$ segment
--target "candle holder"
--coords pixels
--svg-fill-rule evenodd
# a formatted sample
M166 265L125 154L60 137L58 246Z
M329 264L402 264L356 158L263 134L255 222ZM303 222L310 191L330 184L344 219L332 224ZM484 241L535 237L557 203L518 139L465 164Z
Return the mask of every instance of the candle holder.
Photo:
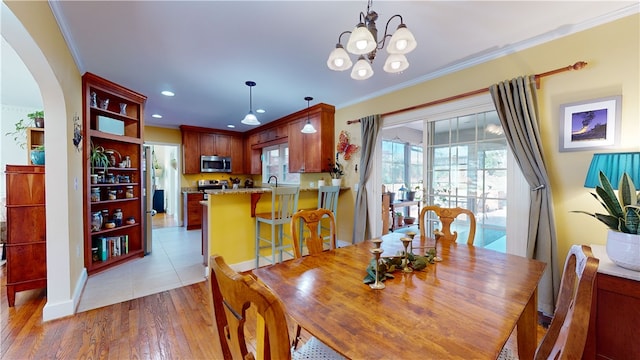
M373 255L374 255L375 263L375 281L374 283L369 285L371 287L370 288L378 290L379 289L384 289L385 285L381 282L379 280L379 261L380 257L383 252L383 249L379 248L375 248L370 250Z
M374 244L374 248L379 249L381 246L382 240L380 239L373 239L369 241L372 242Z
M408 231L405 235L412 240L411 241L409 244L409 250L412 254L413 252L413 241L416 234L416 233L412 231Z
M408 266L409 263L408 258L408 251L407 253L408 245L412 242L411 238L407 237L402 237L400 240L402 241L404 248L404 265L402 271L405 273L409 273L413 272L413 269Z
M444 235L439 229L435 229L434 232L434 237L433 256L433 260L436 262L441 262L443 259L437 255L437 243L441 236L442 237Z

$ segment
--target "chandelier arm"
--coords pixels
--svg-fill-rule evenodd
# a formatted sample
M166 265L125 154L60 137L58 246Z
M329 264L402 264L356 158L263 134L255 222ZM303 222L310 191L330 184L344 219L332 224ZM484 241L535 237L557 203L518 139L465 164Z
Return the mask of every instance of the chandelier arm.
M339 36L338 43L341 44L341 38L343 35L349 33L347 34L351 34L353 32L348 30L347 31L343 31Z
M378 44L378 48L379 50L383 49L387 38L392 37L392 36L393 35L388 33L388 27L392 19L396 18L394 17L399 17L400 19L400 24L404 24L402 16L398 14L391 16L387 22L385 28L384 35Z

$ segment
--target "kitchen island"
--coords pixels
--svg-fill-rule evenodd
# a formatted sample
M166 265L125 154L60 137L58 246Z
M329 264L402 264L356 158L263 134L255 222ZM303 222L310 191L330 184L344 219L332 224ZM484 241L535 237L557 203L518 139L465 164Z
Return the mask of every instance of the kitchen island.
M207 203L208 215L208 248L209 255L217 254L222 255L227 263L231 265L237 271L245 271L255 268L255 213L271 212L271 187L259 187L257 188L247 188L216 190L204 190L208 195ZM298 203L298 209L313 208L317 206L318 188L301 188ZM345 192L350 188L341 188L341 195ZM289 231L285 225L285 233Z

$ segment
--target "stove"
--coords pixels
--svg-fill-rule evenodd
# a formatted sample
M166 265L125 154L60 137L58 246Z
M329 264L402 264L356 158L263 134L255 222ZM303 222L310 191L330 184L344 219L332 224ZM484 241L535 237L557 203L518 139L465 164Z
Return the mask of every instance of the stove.
M223 189L228 187L228 183L226 179L221 181L217 180L199 180L198 183L198 191L210 190L217 189Z

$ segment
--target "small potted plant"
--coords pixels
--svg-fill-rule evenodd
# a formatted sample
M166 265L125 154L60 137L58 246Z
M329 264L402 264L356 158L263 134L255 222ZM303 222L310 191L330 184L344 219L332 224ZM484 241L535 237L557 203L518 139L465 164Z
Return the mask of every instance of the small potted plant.
M596 213L590 213L583 211L574 211L574 212L586 214L597 219L609 227L606 248L607 254L612 261L622 267L640 272L640 195L628 174L624 173L619 184L618 196L616 196L609 180L604 173L600 171L599 175L600 185L595 188L596 192L591 194L603 205L608 214Z
M336 158L335 162L331 161L331 159L329 159L329 173L332 180L332 185L335 186L340 186L341 184L341 179L344 174L344 170L343 166L338 160L338 154L336 154Z
M44 145L39 145L32 149L30 154L31 162L35 165L45 165L45 150Z
M416 191L412 190L411 190L410 186L407 186L406 195L406 200L409 201L414 201L415 199Z
M396 213L395 211L396 226L399 227L403 226L404 222L404 216L402 212L398 211Z
M106 174L106 168L110 165L110 160L103 147L101 146L95 146L91 142L90 162L93 174L95 168L104 168Z

